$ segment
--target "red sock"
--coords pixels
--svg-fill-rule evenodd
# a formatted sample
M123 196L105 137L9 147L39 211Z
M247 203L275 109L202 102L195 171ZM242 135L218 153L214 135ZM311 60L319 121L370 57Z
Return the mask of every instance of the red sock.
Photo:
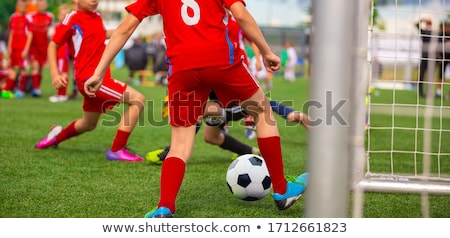
M284 176L284 170L281 151L280 138L279 136L272 136L274 137L261 138L257 138L259 148L262 156L265 160L271 179L274 193L285 194L286 190L286 180Z
M32 84L33 89L38 90L40 89L41 81L41 74L36 74L31 76Z
M128 139L130 135L130 132L123 131L121 130L117 130L115 138L114 137L113 143L111 149L112 152L115 152L125 147L127 143Z
M4 88L4 91L13 91L13 90L15 86L15 80L11 78L8 77Z
M248 115L244 117L245 126L252 126L254 125L253 118L252 120L251 116L248 116Z
M25 92L27 80L28 80L28 75L22 75L24 76L20 76L19 81L19 90L23 92Z
M184 161L176 157L170 157L165 159L162 165L161 171L160 184L160 201L158 207L162 206L167 208L173 213L175 213L176 209L175 201L183 180L185 172L186 165Z
M56 136L56 139L57 143L63 142L64 141L72 137L74 137L80 135L80 133L75 130L75 124L76 120L75 120L61 131L61 133Z
M66 96L67 94L67 87L61 87L63 88L59 88L57 91L57 95L62 96Z

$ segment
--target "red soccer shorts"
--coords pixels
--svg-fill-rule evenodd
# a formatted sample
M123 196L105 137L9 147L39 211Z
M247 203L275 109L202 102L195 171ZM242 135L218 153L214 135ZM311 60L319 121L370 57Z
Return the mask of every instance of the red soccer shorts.
M30 49L29 57L31 62L36 61L38 62L40 67L44 66L47 60L47 48L44 44L44 47L39 47L41 46L33 47L33 45Z
M111 110L121 99L127 87L125 83L114 79L107 75L104 79L101 87L96 93L96 97L92 98L86 95L84 91L85 80L77 80L77 84L79 92L84 96L83 111L90 112L97 112L104 113L108 110Z
M173 126L189 126L194 125L202 114L209 95L210 91L213 90L224 107L232 103L241 103L249 98L259 89L259 85L256 80L249 71L245 64L240 61L230 66L211 67L180 71L178 72L174 71L168 76L169 81L168 86L169 102L170 124Z
M9 66L13 68L16 67L22 68L26 67L26 63L28 63L22 57L22 50L20 49L12 49L12 53L11 51L9 57L10 63L9 61Z

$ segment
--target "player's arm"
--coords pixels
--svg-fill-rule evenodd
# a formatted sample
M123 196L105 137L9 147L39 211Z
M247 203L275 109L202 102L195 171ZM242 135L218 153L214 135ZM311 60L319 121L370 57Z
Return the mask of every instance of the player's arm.
M106 30L106 39L110 39L115 30L113 29L110 29Z
M274 54L265 39L259 27L254 19L245 7L243 3L238 1L234 3L230 6L230 10L238 23L240 27L251 41L255 43L264 59L264 61L267 71L270 72L280 69L280 61L279 57Z
M30 30L27 35L27 38L25 46L23 51L22 52L22 58L25 59L26 59L29 53L29 52L31 45L33 37L33 34Z
M259 50L255 43L251 42L250 45L251 48L254 53L254 56L256 60L255 61L255 67L256 71L261 71L262 68L261 63L260 57L261 57Z
M56 89L60 88L65 87L67 86L68 82L67 78L62 75L59 71L57 63L57 50L59 46L54 40L50 41L47 50L47 59L49 64L52 81L52 86Z
M109 66L114 58L117 54L123 47L126 42L137 27L140 23L137 17L132 14L128 14L127 16L118 27L112 34L108 43L104 51L100 61L97 66L92 77L86 81L85 86L85 91L88 96L93 97L95 96L95 92L99 89L102 83L105 74Z
M12 41L13 37L12 37L14 32L12 31L14 30L11 30L8 36L8 40L7 47L8 55L10 55L12 51Z

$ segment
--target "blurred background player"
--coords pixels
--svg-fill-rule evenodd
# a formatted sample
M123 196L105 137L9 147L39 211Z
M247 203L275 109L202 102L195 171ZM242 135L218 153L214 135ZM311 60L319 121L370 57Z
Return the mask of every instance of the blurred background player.
M7 49L6 45L7 37L5 33L0 31L0 99L1 97L1 93L4 86L7 78L8 76L8 66L7 61L5 57L6 53L7 53Z
M104 26L103 21L100 15L96 10L98 4L98 0L78 0L78 10L74 11L67 15L63 21L62 26L57 29L48 48L48 57L52 79L52 85L57 89L61 87L67 87L68 79L61 74L57 67L56 56L58 47L67 43L74 48L74 65L76 73L76 78L80 92L84 96L83 107L83 114L81 118L75 120L64 128L58 125L53 127L48 135L39 141L35 148L42 149L53 147L68 139L93 130L95 129L102 113L113 108L118 103L124 103L128 105L127 109L123 113L111 147L106 153L106 160L117 160L131 162L140 162L144 159L132 153L126 148L129 137L135 126L143 109L145 100L144 96L133 88L122 82L111 78L111 73L108 66L105 78L101 87L92 97L87 96L84 91L84 86L85 80L91 76L105 49L105 40L110 37L112 31L107 31Z
M68 71L69 69L69 47L67 43L59 46L57 50L57 67L62 77L65 77L68 81L69 75ZM50 102L63 102L68 100L67 91L67 86L65 87L61 87L57 89L56 95L50 96L49 99ZM58 28L62 27L62 22L65 17L70 11L70 7L66 4L61 4L58 9L58 13L57 17L59 22L55 26L55 31L59 31Z
M19 71L19 81L26 81L27 75L26 66L27 68L27 60L31 43L32 35L30 31L29 32L30 23L26 16L26 11L28 4L27 0L17 0L16 5L17 12L13 13L10 18L9 25L8 50L9 56L9 72L7 80L1 94L2 98L14 98L14 92L16 85L16 80Z
M71 68L72 70L72 84L73 82L72 92L68 98L70 100L76 100L78 97L78 91L77 82L75 78L75 73L73 69L74 69L74 63L73 52L70 51L71 49L69 48L69 72ZM72 11L76 11L78 8L78 0L72 0L72 2L71 7Z
M46 64L47 58L47 49L49 41L48 35L49 29L53 22L54 18L53 14L47 11L48 4L46 0L36 0L35 6L36 4L37 11L28 14L27 16L30 22L30 30L32 34L32 38L30 47L29 58L31 69L31 80L32 86L31 95L34 97L41 97L41 92L40 88L42 79L42 67ZM23 98L25 94L28 77L26 78L22 78L19 82L19 90L16 91L15 96L17 98Z
M285 42L284 47L286 51L287 55L286 63L284 73L284 79L287 81L291 81L291 82L295 81L296 78L295 73L295 69L297 64L298 58L295 49L290 41L286 41L288 42Z

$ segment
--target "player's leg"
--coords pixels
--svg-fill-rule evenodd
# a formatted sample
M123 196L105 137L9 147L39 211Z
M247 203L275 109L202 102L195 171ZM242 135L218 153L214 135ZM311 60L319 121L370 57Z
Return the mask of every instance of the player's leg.
M67 91L67 85L66 87L62 87L58 89L56 95L50 96L49 99L50 102L64 102L68 100ZM68 79L69 75L68 74L68 60L63 58L58 58L57 60L57 64L59 72L61 72L61 75L67 79Z
M25 97L26 85L28 80L28 76L27 71L25 67L20 67L19 72L18 84L18 88L15 92L14 97L17 98L23 98Z
M304 173L296 178L289 177L285 178L281 150L281 143L277 125L269 102L263 91L260 89L246 101L241 104L245 111L255 119L257 134L257 138L262 157L265 159L272 182L274 192L273 197L279 209L282 210L286 209L293 205L298 198L302 195L307 186L308 174Z
M16 86L16 84L17 70L15 66L11 65L10 65L8 69L8 76L6 80L6 82L1 94L1 97L6 99L10 99L14 98L14 94L13 92ZM13 60L12 55L10 56L11 58L9 59Z
M223 133L223 127L227 124L225 123L232 119L227 117L234 117L230 113L226 113L224 109L220 106L218 102L208 102L206 106L204 115L206 124L203 137L205 142L213 145L217 145L223 149L228 150L235 153L237 156L233 155L233 159L240 155L254 153L259 154L259 150L250 146L239 141L233 137L227 134Z
M296 111L290 107L284 105L275 100L270 100L270 104L273 111L279 115L284 118L289 122L295 123L299 123L305 127L305 129L309 129L309 125L310 121L308 116L305 114L301 112Z
M45 63L47 54L46 53L47 48L41 49L40 49L36 46L34 46L35 48L30 54L31 63L30 64L31 67L30 74L32 84L32 88L31 95L34 97L40 97L41 95L41 91L40 89L42 77L42 68Z
M210 91L200 80L189 80L197 77L199 72L195 70L186 70L178 72L173 71L168 86L170 123L171 127L171 138L170 149L166 159L162 162L160 181L160 199L157 208L144 216L148 218L157 217L173 217L176 211L176 199L184 177L187 162L191 156L194 145L196 130L196 125L203 112L203 108L208 98Z
M111 147L106 154L106 158L109 160L121 160L125 161L136 162L143 161L143 158L133 154L127 150L126 146L128 142L128 140L138 121L141 113L144 107L145 98L142 94L131 87L127 86L123 94L121 101L123 103L128 104L128 108L124 112L122 116ZM114 84L109 88L114 89Z
M145 157L146 160L153 163L161 165L164 160L165 160L170 149L170 145L168 145L163 148L148 152ZM197 134L200 129L202 124L201 120L199 120L196 124L196 130L195 134Z
M157 207L145 215L146 218L160 217L161 218L174 216L176 211L176 199L184 177L186 166L186 164L190 157L193 149L195 136L195 125L187 127L179 126L172 126L171 139L171 146L167 157L162 164L160 180L160 199Z
M50 129L50 131L48 135L42 139L40 141L35 147L37 149L45 149L51 147L56 147L60 143L73 137L77 136L86 132L94 130L101 115L101 113L95 112L88 112L84 111L82 118L72 121L69 125L64 128L59 125L53 125Z

